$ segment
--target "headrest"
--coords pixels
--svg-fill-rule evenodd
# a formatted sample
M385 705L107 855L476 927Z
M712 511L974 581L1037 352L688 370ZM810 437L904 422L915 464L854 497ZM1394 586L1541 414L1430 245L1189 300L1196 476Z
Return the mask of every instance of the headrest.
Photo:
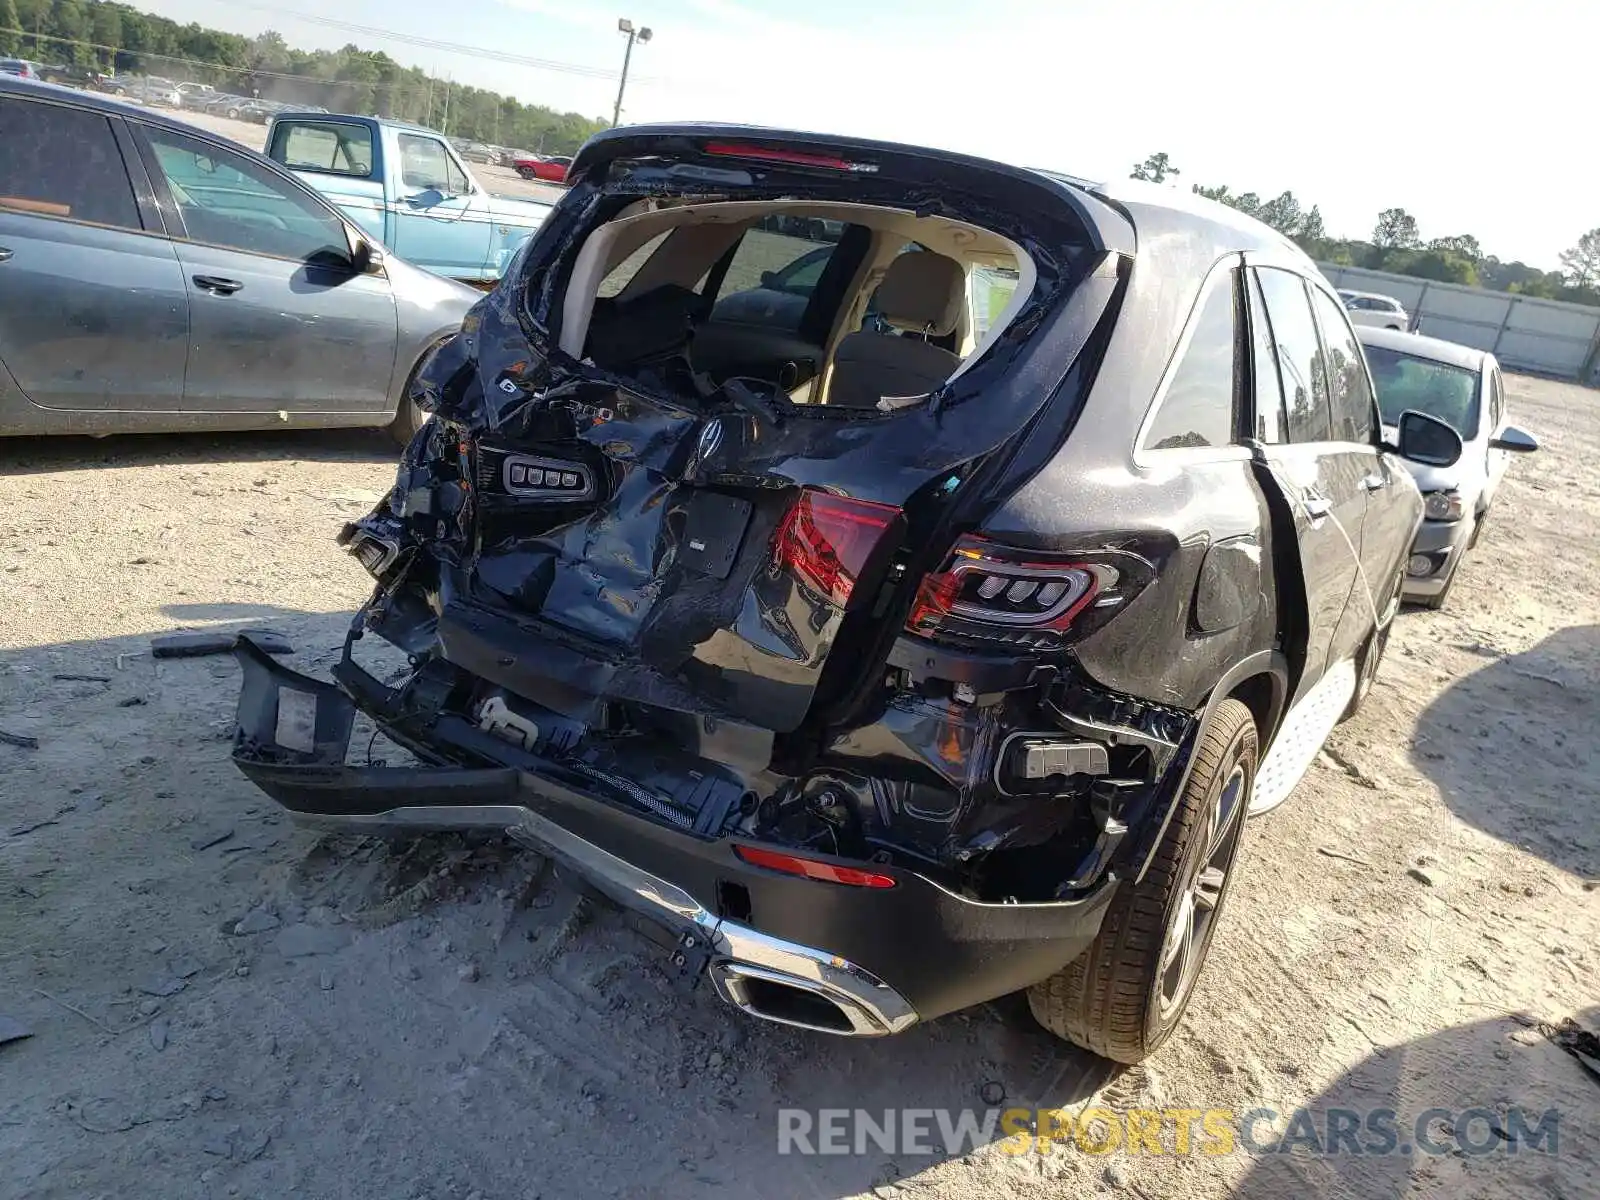
M965 292L965 276L960 264L948 257L929 251L907 251L893 260L877 290L875 306L882 318L893 327L944 337L957 328Z

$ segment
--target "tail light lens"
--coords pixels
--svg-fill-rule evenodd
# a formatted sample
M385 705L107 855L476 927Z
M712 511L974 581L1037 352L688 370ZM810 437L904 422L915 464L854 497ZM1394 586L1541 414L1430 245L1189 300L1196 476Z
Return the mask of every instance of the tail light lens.
M843 497L815 489L803 489L777 529L774 541L774 562L788 571L808 590L840 608L848 607L862 575L902 515L898 507Z
M1114 599L1118 570L1106 563L1049 560L1034 554L1010 550L973 535L960 538L943 568L923 578L906 624L909 632L924 636L947 632L982 640L999 640L1019 645L1045 648L1060 643L1061 635L1085 609L1107 594Z

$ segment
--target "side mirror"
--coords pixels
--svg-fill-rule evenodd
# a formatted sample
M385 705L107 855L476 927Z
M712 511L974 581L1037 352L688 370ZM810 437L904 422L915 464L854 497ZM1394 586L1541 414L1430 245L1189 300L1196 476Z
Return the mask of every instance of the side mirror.
M1534 436L1514 426L1506 426L1500 433L1490 440L1490 448L1520 453L1529 453L1539 449L1539 443Z
M367 238L363 237L357 241L352 256L352 265L357 274L375 274L383 270L385 263L384 251Z
M1419 411L1409 410L1401 415L1398 425L1398 452L1402 457L1428 466L1447 467L1454 465L1462 456L1463 444L1460 435L1446 422Z
M436 187L429 187L407 198L407 202L413 207L428 208L436 206L444 201L445 197L442 191Z
M760 276L760 286L765 289L771 289L778 281L778 276L776 272L772 271L763 271Z

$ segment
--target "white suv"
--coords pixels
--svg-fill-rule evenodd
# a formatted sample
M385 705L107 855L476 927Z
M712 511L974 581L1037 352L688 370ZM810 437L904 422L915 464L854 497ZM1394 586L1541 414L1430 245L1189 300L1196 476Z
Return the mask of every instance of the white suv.
M1399 302L1391 297L1380 294L1341 290L1339 294L1344 303L1353 324L1371 326L1404 331L1410 329L1410 316Z

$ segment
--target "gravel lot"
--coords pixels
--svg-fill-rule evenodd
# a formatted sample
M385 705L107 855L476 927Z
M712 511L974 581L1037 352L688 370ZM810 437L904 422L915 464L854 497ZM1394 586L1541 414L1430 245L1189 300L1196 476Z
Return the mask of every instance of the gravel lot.
M300 669L325 670L368 580L331 537L389 486L394 452L380 436L324 433L0 442L0 730L38 738L33 750L0 744L0 1012L33 1033L0 1049L0 1195L11 1197L299 1196L382 1200L559 1197L1046 1197L1124 1191L1143 1197L1433 1196L1566 1198L1596 1195L1600 1083L1538 1029L1569 1017L1600 1028L1600 801L1594 742L1600 708L1600 393L1514 377L1509 404L1546 448L1514 466L1495 518L1442 614L1405 613L1367 709L1343 728L1287 806L1250 827L1238 885L1184 1030L1145 1067L1120 1072L1051 1040L1010 1000L875 1042L849 1042L752 1022L669 980L659 953L616 915L583 902L534 856L497 842L329 840L294 828L227 761L238 671L228 658L152 661L149 635L183 626L267 624L290 635ZM778 1158L779 1108L983 1108L1000 1086L1009 1106L1393 1107L1405 1123L1430 1106L1560 1109L1559 1153L1403 1156L1009 1154L994 1144L968 1154Z

